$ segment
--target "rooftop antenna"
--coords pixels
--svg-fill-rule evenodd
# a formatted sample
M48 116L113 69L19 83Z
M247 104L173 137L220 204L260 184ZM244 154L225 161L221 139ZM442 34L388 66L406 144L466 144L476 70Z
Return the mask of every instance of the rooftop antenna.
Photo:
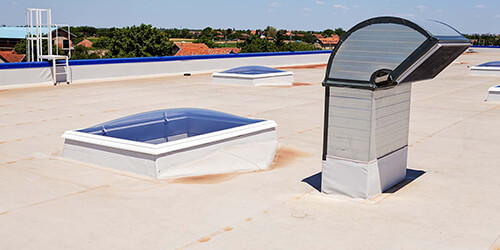
M58 75L65 75L64 80L68 85L71 80L71 73L69 65L69 58L71 55L71 40L68 44L68 56L64 55L59 55L59 43L60 41L58 33L59 27L67 27L67 32L70 41L71 36L70 30L70 26L66 24L62 25L52 24L51 9L27 8L25 13L26 27L27 31L26 33L27 51L26 49L27 59L30 62L40 62L44 60L52 61L52 76L54 85L62 81L58 81ZM55 36L55 40L58 44L56 46L56 55L53 55L53 42L52 31L56 29ZM47 52L44 51L44 44L47 44ZM65 50L64 43L62 45L62 49ZM62 63L57 63L58 60L63 61ZM59 68L61 72L57 72Z

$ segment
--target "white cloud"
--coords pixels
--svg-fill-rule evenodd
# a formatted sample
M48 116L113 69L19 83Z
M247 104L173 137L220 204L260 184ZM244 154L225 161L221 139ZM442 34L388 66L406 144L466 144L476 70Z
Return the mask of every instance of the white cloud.
M344 5L336 4L334 4L333 7L336 8L341 8L347 10L349 9L349 7Z
M319 5L324 5L324 2L322 1L318 1L320 0L314 2Z
M493 17L495 18L500 18L500 14L498 14Z
M275 11L272 9L267 9L267 12L271 13Z
M487 6L480 4L478 5L476 5L475 8L484 8Z
M418 4L417 9L419 9L419 11L423 12L427 7L423 5L419 5Z
M312 11L312 9L310 8L303 8L304 11Z
M12 1L11 4L13 5L17 5L17 1Z
M407 13L405 14L399 14L399 16L406 17L415 17L415 14L411 13Z
M279 2L273 2L268 5L270 7L279 7L283 4Z

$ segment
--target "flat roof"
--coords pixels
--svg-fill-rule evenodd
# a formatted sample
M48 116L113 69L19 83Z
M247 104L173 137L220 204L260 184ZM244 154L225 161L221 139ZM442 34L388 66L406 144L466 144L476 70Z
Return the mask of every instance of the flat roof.
M388 248L431 248L486 249L500 243L499 159L497 154L500 143L500 103L485 102L489 87L499 84L500 78L488 76L469 76L469 66L499 59L500 49L478 53L464 54L435 79L414 84L412 94L408 160L409 180L370 201L322 195L317 190L320 181L324 90L321 85L326 66L284 68L294 72L295 85L287 87L260 87L212 84L210 74L162 78L63 85L23 89L0 90L0 231L3 249L34 248L75 248L164 249L179 248L196 249L269 248L273 249ZM62 133L67 130L80 128L145 111L180 107L206 108L252 118L276 120L281 147L271 170L241 174L230 174L157 181L61 158L63 144Z
M7 26L3 27L0 27L0 38L11 39L25 39L28 33L27 27L16 27ZM47 28L48 27L42 27L42 31L41 29L42 34L46 34ZM34 27L32 32L36 32L36 27ZM51 30L55 30L54 26Z
M0 38L15 39L25 39L28 32L26 27L0 27Z

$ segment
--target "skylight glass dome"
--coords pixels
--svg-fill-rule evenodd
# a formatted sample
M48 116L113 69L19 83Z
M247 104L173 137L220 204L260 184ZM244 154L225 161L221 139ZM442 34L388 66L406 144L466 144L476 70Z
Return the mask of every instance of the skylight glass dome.
M500 61L490 61L492 62L488 62L477 65L470 68L470 71L471 75L475 75L494 76L500 76Z
M267 74L272 73L285 72L285 71L269 67L261 66L241 66L243 67L239 67L219 72L222 73L242 74L250 75Z
M187 108L178 108L152 111L133 115L121 118L86 128L66 132L61 136L65 139L63 157L155 178L170 178L245 171L254 171L268 168L273 160L278 144L275 128L277 124L270 120L251 119L211 110Z
M212 81L215 83L230 84L243 85L258 86L293 85L293 72L276 69L270 67L260 66L242 66L244 67L239 67L212 74Z

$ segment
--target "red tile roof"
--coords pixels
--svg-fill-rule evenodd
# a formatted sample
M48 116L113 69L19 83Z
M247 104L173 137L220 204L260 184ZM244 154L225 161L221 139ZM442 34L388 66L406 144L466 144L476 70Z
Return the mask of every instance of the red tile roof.
M337 35L332 35L331 37L323 38L318 38L319 41L324 45L335 45L337 44L339 40L339 36Z
M175 56L186 55L205 55L222 54L239 53L239 48L209 48L206 44L202 43L184 43L176 42L175 45L178 49L177 54L176 52Z
M88 48L92 47L93 43L90 41L86 39L84 39L84 40L77 44L77 46L82 46Z
M313 34L313 36L314 36L319 39L319 38L323 38L324 37L320 34Z
M22 62L25 56L24 54L18 54L14 51L0 51L0 59L4 60L3 61L11 63L16 62Z
M208 54L209 47L206 44L202 43L184 43L176 42L175 45L178 49L177 53L175 54L176 56L183 55L204 55Z
M224 54L239 53L240 49L235 47L228 47L224 48L213 48L209 49L209 54Z

